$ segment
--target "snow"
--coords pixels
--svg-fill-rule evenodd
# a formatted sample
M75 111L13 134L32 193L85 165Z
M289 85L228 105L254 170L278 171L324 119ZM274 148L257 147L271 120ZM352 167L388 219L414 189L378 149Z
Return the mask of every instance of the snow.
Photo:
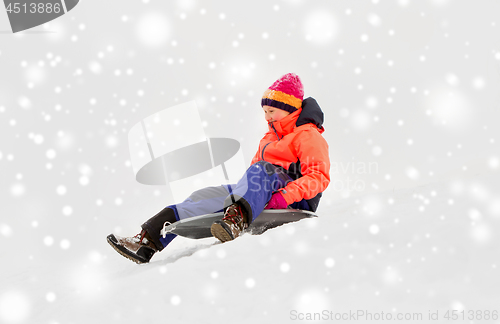
M372 150L372 154L375 156L380 156L382 154L383 150L382 151L381 147L377 146L374 146Z
M66 186L62 185L58 185L60 186L57 186L56 191L58 195L63 196L67 193L67 189Z
M11 236L13 232L10 226L9 226L5 224L0 224L0 234L1 234L5 237L9 237Z
M7 323L11 323L22 322L29 317L30 313L30 302L28 297L24 293L14 290L5 292L0 295L0 318Z
M310 13L305 17L303 25L303 30L306 40L314 44L321 45L329 44L332 41L337 37L339 27L337 19L330 11L318 9Z
M62 210L63 215L66 216L70 216L73 212L73 208L70 206L64 206Z
M55 301L57 297L55 293L53 292L48 292L46 295L46 300L51 303Z
M425 105L425 108L430 110L431 117L437 125L456 131L461 131L470 125L473 118L475 117L473 108L471 106L467 97L461 93L455 90L444 88L437 88L431 91L431 95L429 96ZM447 76L447 82L455 87L459 80L452 75Z
M140 42L146 46L151 47L158 47L166 44L169 38L171 33L169 23L167 19L163 14L156 12L150 12L145 14L144 14L139 18L135 28L137 37L138 37Z
M19 197L23 196L26 192L26 188L24 184L20 183L16 183L12 185L10 189L11 195L15 197Z
M354 129L358 131L364 131L368 130L371 126L371 117L369 113L364 111L356 111L352 113L351 118L351 123Z
M54 240L52 236L46 236L43 240L44 244L49 247L50 246L52 246L54 242Z
M71 244L69 240L65 239L63 239L62 241L61 239L60 245L61 249L66 250L70 248Z
M56 151L54 149L50 149L46 151L46 157L49 159L54 159L56 156Z
M265 323L287 321L295 314L328 311L343 312L360 310L383 313L444 311L450 309L494 309L498 276L496 268L498 249L498 217L486 209L490 202L484 195L470 196L466 190L481 191L499 190L500 175L489 175L462 181L465 190L456 191L451 181L381 193L367 197L345 199L319 209L319 219L305 220L273 229L259 236L245 235L232 242L221 244L214 239L193 240L178 238L160 254L155 255L150 264L136 265L117 254L102 241L98 249L73 256L70 262L60 260L49 266L37 266L32 270L11 278L7 289L0 298L0 315L7 323L24 322L66 322L83 323L96 319L109 322L135 322L145 318L151 319L168 317L171 321L214 323L223 318L241 316L244 323L256 320ZM27 289L30 277L44 279L35 290L45 291L38 297ZM371 200L383 205L377 215L357 212L369 206ZM67 238L60 241L61 249L71 250ZM48 236L43 240L48 247L54 244L55 238ZM426 200L426 213L418 211L422 200Z

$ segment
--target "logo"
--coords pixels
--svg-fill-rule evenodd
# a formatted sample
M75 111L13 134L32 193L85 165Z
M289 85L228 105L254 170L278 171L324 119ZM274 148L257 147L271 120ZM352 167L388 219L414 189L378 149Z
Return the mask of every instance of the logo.
M65 14L74 8L78 4L79 0L38 0L40 1L33 0L29 1L23 0L4 0L5 5L10 23L13 33L29 29L40 25L55 19Z
M245 171L245 164L239 141L229 138L208 138L205 134L195 101L192 101L165 109L143 119L129 130L128 138L131 161L136 179L139 183L150 185L169 185L175 201L182 201L193 192L205 187L236 183Z

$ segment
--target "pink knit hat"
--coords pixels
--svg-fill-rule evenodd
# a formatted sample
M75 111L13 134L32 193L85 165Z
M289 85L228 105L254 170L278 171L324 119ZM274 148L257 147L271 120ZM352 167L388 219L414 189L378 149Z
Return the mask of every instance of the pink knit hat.
M299 76L293 73L289 73L284 75L276 81L265 91L261 102L261 106L268 105L292 113L301 108L304 94L303 86Z

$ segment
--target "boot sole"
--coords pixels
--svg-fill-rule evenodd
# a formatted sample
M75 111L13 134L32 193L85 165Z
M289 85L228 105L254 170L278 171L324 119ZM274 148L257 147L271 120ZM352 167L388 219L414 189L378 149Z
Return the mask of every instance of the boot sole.
M117 244L116 238L115 238L113 234L112 234L107 237L107 241L113 249L121 255L130 260L138 264L141 264L148 263L148 261L144 261L133 257L127 254L126 249Z
M234 239L220 224L216 223L213 223L211 227L211 233L214 237L218 239L222 242L232 241Z

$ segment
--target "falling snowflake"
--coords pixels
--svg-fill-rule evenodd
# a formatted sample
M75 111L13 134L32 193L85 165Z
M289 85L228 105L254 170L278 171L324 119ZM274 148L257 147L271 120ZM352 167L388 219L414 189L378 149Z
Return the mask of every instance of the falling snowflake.
M177 306L181 303L181 298L177 295L173 295L170 300L170 301L172 305Z
M0 224L0 234L6 237L10 237L12 235L13 231L11 227L9 225L5 224Z
M51 303L55 301L57 296L56 295L54 292L49 292L46 294L46 298L47 302Z
M245 280L245 286L250 289L254 288L256 284L256 283L255 279L251 278L249 278Z
M31 310L31 303L26 294L18 291L9 291L7 292L3 292L0 298L0 318L3 322L8 323L20 323L25 321L29 317Z
M136 26L136 34L141 42L146 46L151 47L157 47L161 46L165 44L169 38L171 33L171 28L169 22L163 14L153 12L142 15L142 16L138 18Z
M280 271L284 273L286 273L290 271L290 265L288 263L284 262L280 264Z
M325 259L325 262L324 263L327 268L333 268L335 264L335 260L333 258L329 257L330 258Z
M63 215L68 216L72 215L73 211L73 208L70 206L64 206L62 210Z
M310 41L314 44L321 45L327 44L336 38L338 33L338 22L336 17L331 13L327 10L319 10L310 13L305 17L303 28L305 35L306 40Z
M63 185L59 185L58 187L57 185L56 192L57 194L62 196L66 194L67 192L67 188Z
M369 232L374 235L378 234L380 230L379 226L375 224L374 224L369 227Z

